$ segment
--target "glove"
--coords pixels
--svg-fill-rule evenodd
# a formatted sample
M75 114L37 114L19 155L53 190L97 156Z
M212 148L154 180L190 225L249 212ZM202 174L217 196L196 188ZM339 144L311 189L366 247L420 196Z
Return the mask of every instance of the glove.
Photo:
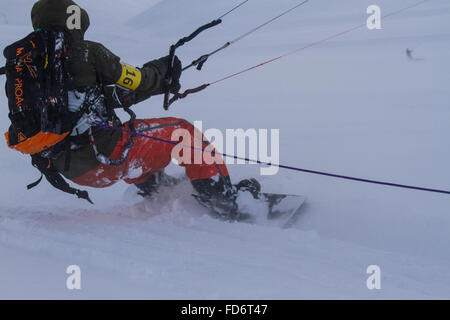
M144 63L144 68L150 66L156 68L159 72L163 78L161 86L161 93L165 92L169 89L172 94L178 93L181 87L179 80L181 76L182 72L182 65L180 61L176 55L174 58L174 62L172 72L172 83L168 89L166 84L164 83L164 79L167 73L169 65L169 56L166 56L159 59L153 60L145 64Z

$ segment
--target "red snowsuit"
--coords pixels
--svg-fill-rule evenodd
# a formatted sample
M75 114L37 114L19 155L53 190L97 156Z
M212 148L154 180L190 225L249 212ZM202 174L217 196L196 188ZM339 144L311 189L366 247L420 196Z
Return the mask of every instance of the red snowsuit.
M153 137L154 139L138 135L136 139L126 161L119 166L101 164L96 168L72 180L77 184L100 188L109 186L122 179L129 184L141 184L152 174L162 170L169 165L172 158L172 154L176 141L172 144L160 140L172 141L172 134L178 129L186 129L182 143L178 144L174 157L178 161L179 165L184 166L188 177L191 181L209 179L216 176L221 177L229 177L228 171L220 155L210 153L215 150L198 130L186 120L174 118L161 118L157 119L135 120L135 130L143 135ZM110 157L112 159L120 158L130 137L130 133L124 131L120 140ZM214 163L208 164L204 161L195 165L195 159L204 159L203 157L214 158ZM186 157L185 152L190 152L188 163L183 163L182 158ZM128 122L124 124L124 130L130 130ZM195 139L202 139L202 141L195 144ZM189 144L196 149L188 148ZM197 149L201 147L205 152Z

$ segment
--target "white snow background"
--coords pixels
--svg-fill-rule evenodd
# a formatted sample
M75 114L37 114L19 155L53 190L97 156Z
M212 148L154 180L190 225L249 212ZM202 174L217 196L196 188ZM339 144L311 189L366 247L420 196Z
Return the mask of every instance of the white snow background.
M144 205L126 184L120 183L108 189L90 190L95 207L54 189L45 181L29 192L24 187L40 175L31 165L29 158L9 149L3 141L0 146L0 298L59 298L63 299L100 298L177 299L344 299L450 298L450 196L346 181L283 170L276 175L260 177L258 165L231 165L232 182L248 177L257 177L263 185L263 191L306 195L308 199L296 226L286 230L267 226L223 223L209 218L190 196L192 190L188 182L172 190L164 190L156 200ZM162 97L156 97L133 107L139 117L173 116L203 121L203 128L279 128L281 163L299 167L361 177L450 190L450 91L450 1L432 0L422 5L382 21L382 30L360 29L219 84L173 105L169 113L162 110ZM167 54L169 45L225 12L240 1L176 0L147 1L143 0L78 0L79 4L88 10L92 22L85 38L101 42L126 62L137 66ZM312 0L304 6L211 58L201 72L190 70L183 74L182 84L186 88L209 82L365 22L368 5L379 4L383 14L414 4L415 0ZM223 24L204 33L178 51L178 55L185 64L232 39L299 2L295 0L253 0L224 19ZM33 0L0 0L0 48L4 47L31 32L30 13ZM82 268L82 290L66 290L66 267L74 264ZM367 290L368 265L379 265L382 273L381 290ZM0 125L5 132L9 124L6 96L0 94ZM409 61L404 52L410 47L422 61ZM176 175L182 172L175 167L169 170Z

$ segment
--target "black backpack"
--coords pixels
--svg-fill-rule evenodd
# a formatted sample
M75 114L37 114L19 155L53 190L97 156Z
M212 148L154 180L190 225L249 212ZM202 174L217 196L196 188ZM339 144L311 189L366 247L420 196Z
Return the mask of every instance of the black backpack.
M73 120L68 109L68 101L67 88L70 76L66 70L67 58L67 41L63 31L56 29L43 29L33 32L23 39L16 42L5 48L4 53L6 60L5 72L7 77L6 86L11 124L8 131L5 135L9 147L26 154L36 154L51 148L69 135L73 127Z
M37 30L20 40L5 48L4 53L6 60L6 66L0 70L0 74L6 74L6 94L8 98L10 125L9 129L5 136L9 147L25 154L30 154L32 158L32 163L42 174L39 180L29 185L28 190L39 184L43 176L56 188L65 192L75 195L92 203L87 192L70 187L61 175L51 164L50 160L41 154L64 140L71 132L77 120L69 111L68 104L68 92L71 82L71 77L66 67L68 42L64 30L57 28L47 28Z

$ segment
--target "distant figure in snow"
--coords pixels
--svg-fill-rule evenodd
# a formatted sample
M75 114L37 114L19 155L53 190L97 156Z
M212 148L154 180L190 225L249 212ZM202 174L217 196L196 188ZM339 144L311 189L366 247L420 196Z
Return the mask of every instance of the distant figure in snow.
M421 61L425 59L422 58L417 58L413 57L412 53L413 53L414 50L409 48L406 49L406 54L409 59L413 61Z

